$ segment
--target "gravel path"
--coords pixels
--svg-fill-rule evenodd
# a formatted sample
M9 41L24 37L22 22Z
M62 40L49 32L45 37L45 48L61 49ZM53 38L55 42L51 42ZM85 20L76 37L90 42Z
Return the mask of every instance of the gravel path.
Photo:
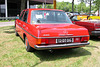
M11 22L0 22L0 27L9 26L13 26L15 24L14 21L9 21Z

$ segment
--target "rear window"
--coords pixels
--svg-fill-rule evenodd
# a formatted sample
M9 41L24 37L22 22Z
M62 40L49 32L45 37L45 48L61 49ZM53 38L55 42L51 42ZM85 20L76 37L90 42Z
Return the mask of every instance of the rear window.
M32 24L37 23L72 23L68 17L65 12L60 11L56 11L46 10L35 10L37 11L32 11L31 14L31 22Z

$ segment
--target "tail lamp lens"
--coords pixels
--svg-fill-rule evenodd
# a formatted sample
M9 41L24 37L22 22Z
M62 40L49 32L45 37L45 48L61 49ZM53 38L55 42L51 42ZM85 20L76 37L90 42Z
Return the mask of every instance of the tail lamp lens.
M48 39L41 39L41 44L48 44Z
M89 37L82 37L81 40L81 42L87 42L89 39Z
M37 44L48 44L48 39L37 39Z

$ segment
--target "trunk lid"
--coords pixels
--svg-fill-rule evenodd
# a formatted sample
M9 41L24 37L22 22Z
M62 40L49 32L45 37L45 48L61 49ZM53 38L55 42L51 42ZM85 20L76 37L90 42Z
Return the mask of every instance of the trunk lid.
M38 28L40 35L39 33L39 37L64 37L77 36L84 36L88 35L88 30L86 28L73 24L35 24L35 27Z

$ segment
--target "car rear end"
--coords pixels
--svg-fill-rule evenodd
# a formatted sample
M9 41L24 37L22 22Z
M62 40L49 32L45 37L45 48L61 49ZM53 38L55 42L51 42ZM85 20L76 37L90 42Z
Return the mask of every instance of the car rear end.
M94 23L93 30L94 28L93 32L92 30L90 35L95 36L100 36L100 21L98 20L94 20L90 22Z
M48 24L45 24L41 26L45 28L43 28L39 29L39 36L36 41L36 45L35 43L34 48L38 50L51 49L60 49L67 48L82 47L90 44L89 43L88 40L89 42L89 37L88 30L85 28L72 24L50 24L46 25ZM46 26L50 26L49 25L53 25L47 28Z
M81 47L88 45L89 45L88 39L89 41L89 36L83 36L85 37L79 36L81 37L71 37L57 38L41 38L37 39L37 43L38 44L34 45L35 49L39 50L50 49L57 49L68 48Z
M98 23L94 23L94 29L91 33L91 35L96 36L100 36L100 22L99 24L100 21L95 21Z
M60 49L67 48L82 47L88 45L89 45L89 37L88 30L86 28L76 25L72 24L72 23L65 13L66 12L55 10L39 10L37 11L31 11L32 14L31 19L31 24L33 24L33 26L37 28L38 32L36 39L36 41L34 45L34 49L40 50L51 49ZM37 19L32 18L34 17ZM34 16L35 14L36 16L36 17Z

